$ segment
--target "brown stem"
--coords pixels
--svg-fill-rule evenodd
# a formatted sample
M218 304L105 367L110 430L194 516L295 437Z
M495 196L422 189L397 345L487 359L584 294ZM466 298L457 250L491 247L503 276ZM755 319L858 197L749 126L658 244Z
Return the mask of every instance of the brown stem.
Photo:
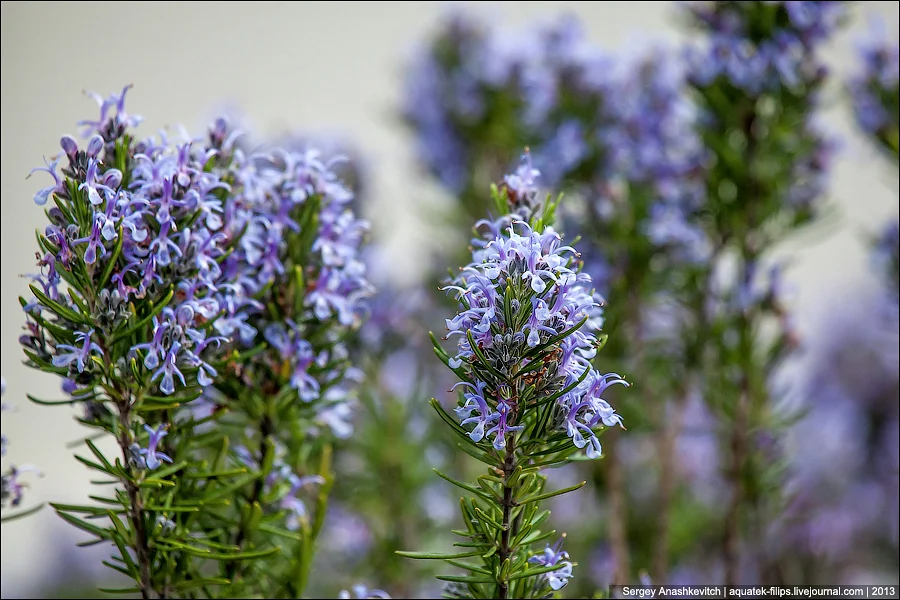
M617 443L618 433L611 430L605 442L608 452L602 462L606 468L606 473L608 485L608 495L611 515L609 528L611 545L614 563L613 585L625 585L629 582L630 562L627 533L627 506L625 494L624 475L618 454L615 450Z
M726 518L724 547L725 573L725 585L737 585L740 560L740 514L744 500L743 467L747 454L747 439L746 434L749 404L749 388L746 373L742 377L741 391L736 408L732 433L730 442L731 458L730 476L732 483L732 494Z
M124 480L124 486L129 499L129 509L128 516L131 522L134 533L134 542L133 546L140 573L140 588L142 598L147 599L152 597L152 585L151 576L150 553L147 541L147 533L145 528L143 504L139 488L129 479ZM130 430L129 417L129 408L125 407L120 414L121 429L118 440L123 457L123 461L125 465L129 464L131 443L128 434Z
M680 432L690 386L686 385L679 389L674 402L673 413L667 419L665 411L661 411L663 423L661 423L658 448L660 474L657 516L657 529L654 552L652 578L654 584L665 584L667 576L669 545L670 513L675 484L675 449L677 438Z
M506 560L510 558L513 550L510 546L511 522L510 524L511 512L513 507L512 488L509 484L509 478L515 468L515 461L513 444L511 435L507 445L505 459L503 465L504 476L502 508L502 528L500 546L498 554L501 569ZM503 600L508 599L509 589L509 583L504 577L498 583L497 598Z

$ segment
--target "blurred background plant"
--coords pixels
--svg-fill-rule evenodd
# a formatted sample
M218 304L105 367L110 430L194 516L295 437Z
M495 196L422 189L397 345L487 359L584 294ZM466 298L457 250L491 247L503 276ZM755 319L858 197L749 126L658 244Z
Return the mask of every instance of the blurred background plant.
M846 141L833 139L834 119L855 117L890 187L897 188L897 41L884 31L866 38L845 96L835 94L824 67L841 32L840 13L858 23L868 3L773 2L663 3L668 37L614 52L573 14L521 25L525 17L486 16L468 7L453 7L405 61L397 106L425 181L404 175L400 187L419 200L416 239L397 255L394 205L378 198L378 155L368 155L363 132L339 137L328 153L353 157L341 174L356 192L354 207L373 218L372 245L363 256L377 293L350 356L366 375L353 411L353 434L334 441L334 486L307 594L328 598L363 581L396 597L438 597L434 563L398 558L394 550L448 547L459 499L453 486L435 477L431 468L473 478L479 466L459 452L426 403L433 395L449 410L457 401L448 391L455 380L432 354L426 332L442 330L453 301L436 288L450 265L465 264L471 223L492 211L483 191L514 168L524 148L529 147L540 187L564 190L558 228L573 238L608 304L604 329L611 338L594 363L636 383L626 394L609 394L629 431L604 435L604 459L552 470L548 485L562 488L588 478L589 487L547 503L559 531L578 531L565 545L580 564L562 595L587 598L610 583L651 579L656 582L782 581L793 583L898 581L897 486L898 393L896 224L881 232L851 232L866 243L875 238L871 272L885 282L876 289L858 288L855 273L846 296L829 299L822 315L796 314L795 270L780 258L849 228L855 215L839 214L826 202L832 158ZM89 569L97 557L85 551L63 553L74 579L98 577ZM273 136L281 144L302 149L310 136ZM454 201L428 204L431 187Z

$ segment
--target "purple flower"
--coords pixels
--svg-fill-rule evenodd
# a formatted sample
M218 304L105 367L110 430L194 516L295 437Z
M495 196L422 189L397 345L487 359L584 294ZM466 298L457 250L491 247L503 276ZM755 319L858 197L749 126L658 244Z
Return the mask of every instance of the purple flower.
M885 281L888 294L897 303L900 299L900 223L895 221L888 224L876 240L873 250L873 262L881 277Z
M174 461L166 454L157 450L159 443L168 433L166 430L166 425L160 424L155 430L144 424L144 430L149 434L148 445L146 448L142 448L136 444L132 445L132 458L137 468L142 469L153 470L159 467L163 461L171 463Z
M465 404L454 409L461 420L461 425L465 426L475 422L475 428L467 434L475 442L481 441L485 435L485 427L499 418L499 412L490 409L483 395L484 391L487 386L486 382L478 382L475 386L467 382L459 382L453 386L452 390L459 386L467 386L473 389L474 391L464 393ZM473 411L478 414L471 416Z
M320 387L318 381L308 372L315 362L314 351L311 342L301 338L296 324L289 322L286 327L279 323L270 323L265 330L265 338L279 354L281 360L287 361L292 366L290 380L291 386L298 391L299 398L308 403L318 397Z
M49 198L52 193L62 193L64 190L63 183L56 173L59 160L58 158L47 164L45 158L45 166L32 169L28 176L29 178L35 171L43 171L48 173L54 178L54 185L48 186L37 191L34 196L34 200L37 205L42 206L46 204Z
M84 372L86 367L90 367L91 357L93 353L103 356L103 351L99 345L91 339L96 330L92 329L87 332L75 332L75 343L81 343L81 347L65 344L58 344L56 348L58 354L52 358L52 364L57 367L71 367L73 362L75 365L75 370L79 373Z
M178 367L177 363L182 346L180 342L175 341L168 350L161 366L153 373L151 381L155 381L162 377L159 385L162 392L167 395L173 394L175 390L175 377L177 376L183 386L187 385L184 376Z
M0 479L0 502L5 503L9 502L11 507L15 507L19 506L24 496L24 491L29 485L18 480L22 474L30 472L37 473L39 477L43 477L41 471L35 467L30 465L25 465L20 467L10 466L8 470Z
M84 263L91 265L96 262L99 250L99 257L105 256L107 252L104 242L105 237L110 235L109 230L105 228L106 221L102 213L97 213L93 222L90 235L85 237L74 239L71 241L71 245L88 244L84 254ZM113 230L112 236L116 235Z
M372 599L381 599L390 600L391 597L383 590L373 588L371 589L362 584L357 584L351 587L352 591L345 590L341 591L338 598L342 600L359 599L357 600Z
M859 51L862 64L859 72L850 79L849 86L857 121L864 131L887 143L892 130L896 136L900 122L897 112L897 107L900 100L900 44L897 39L888 40L884 30L883 24L879 24L860 46ZM897 153L896 146L892 152Z
M112 94L106 99L96 93L88 92L89 96L95 100L100 108L100 114L98 120L82 120L77 124L85 127L82 135L86 138L96 133L106 136L107 141L117 136L118 133L127 128L137 127L142 122L142 117L135 115L129 115L125 110L125 98L127 91L133 86L129 84L123 88L119 95ZM115 110L115 115L110 114L110 110Z
M528 559L528 563L539 565L543 567L558 566L561 568L543 574L552 590L557 591L563 588L572 576L573 566L566 551L562 551L561 547L564 537L561 537L553 546L547 545L542 554L533 556Z
M300 528L301 521L305 519L307 514L305 504L297 495L303 487L313 484L324 485L325 479L318 475L314 475L301 477L291 474L290 479L291 486L288 492L280 501L280 505L281 509L287 511L286 527L290 530L294 531Z
M515 172L504 177L507 189L514 198L514 204L523 204L530 205L537 194L538 188L536 184L536 180L540 175L540 171L534 168L532 162L530 153L526 152L523 157L520 165Z

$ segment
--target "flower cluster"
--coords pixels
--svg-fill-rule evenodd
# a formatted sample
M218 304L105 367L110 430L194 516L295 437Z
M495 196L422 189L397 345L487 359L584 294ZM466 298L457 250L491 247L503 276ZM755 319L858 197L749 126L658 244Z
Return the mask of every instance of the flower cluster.
M28 333L19 340L37 360L49 360L58 372L84 390L95 386L99 372L119 359L139 359L162 394L173 395L179 385L187 388L186 372L201 386L208 386L217 372L204 357L205 351L227 339L210 333L208 325L221 311L215 292L220 274L219 261L224 255L221 201L216 193L229 188L218 176L203 169L210 152L188 141L177 144L149 139L135 144L128 130L141 120L125 111L126 86L120 94L98 99L100 119L83 122L88 142L83 149L70 135L61 138L62 155L38 170L49 174L55 183L35 193L35 202L42 206L53 199L41 244L40 273L32 276L39 287L31 286L38 299L25 305L29 315ZM161 310L152 310L152 337L130 345L124 356L110 355L109 342L128 337L135 324L131 304L148 300L162 301ZM40 315L50 309L61 319L54 327L42 327L47 321ZM63 158L67 161L60 178L56 169ZM70 285L66 293L59 288L64 282Z
M715 149L716 161L712 168L727 171L730 180L745 188L747 168L740 163L740 155L750 156L759 174L759 184L772 191L766 194L766 203L754 211L754 220L761 221L774 214L789 215L789 227L804 223L815 215L817 200L822 197L834 145L813 118L828 71L818 54L820 47L837 30L846 9L842 2L690 2L687 9L710 43L703 45L690 45L686 48L687 78L701 95L702 110L699 125L703 131L728 131L730 149L720 146ZM718 213L737 196L739 210L747 210L737 192L727 185L717 189ZM721 222L734 218L721 213L716 224L721 230L732 225ZM707 180L719 182L720 177L715 172ZM781 130L780 123L791 123L787 130Z
M604 96L606 126L593 144L591 152L600 159L592 165L591 177L581 182L580 192L588 201L587 212L591 219L586 226L578 226L583 220L577 210L570 220L572 230L583 230L593 243L585 248L586 261L593 265L592 275L596 285L606 293L611 293L637 270L646 273L659 269L659 260L664 259L670 273L676 265L693 265L708 259L710 242L694 217L706 196L704 178L707 156L695 131L696 112L685 96L684 70L671 53L657 47L646 54L619 62L618 76L612 82L615 92ZM638 256L657 263L640 264Z
M856 118L863 131L876 138L883 147L896 158L898 154L898 129L900 129L900 68L900 46L897 39L888 41L882 31L871 36L861 48L862 71L848 82Z
M456 384L464 387L464 403L455 410L465 425L474 425L469 435L474 442L492 436L494 449L504 449L509 434L523 429L517 422L528 403L551 396L559 407L559 423L577 448L585 448L589 458L600 457L602 448L593 428L621 424L620 418L602 395L613 384L628 384L616 374L601 374L590 365L598 346L597 334L602 323L601 299L592 291L590 277L576 269L574 248L562 244L561 236L550 227L538 232L525 221L514 221L504 232L493 222L481 221L488 231L483 239L477 240L471 263L444 289L456 292L461 311L446 322L449 337L458 337L458 353L449 359L450 368L468 373L470 379Z
M215 324L220 334L237 337L240 347L252 347L264 340L271 351L257 356L253 362L276 373L288 372L290 384L301 400L308 403L325 395L328 388L347 379L347 352L341 337L360 324L365 311L364 300L373 293L358 251L368 224L356 218L350 208L354 194L339 180L332 169L342 158L324 162L315 149L292 150L276 149L266 152L249 153L237 143L244 134L220 118L210 132L213 147L218 150L216 171L236 186L238 193L233 194L224 208L228 219L226 237L237 240L235 250L223 261L219 299L226 313ZM288 299L286 283L298 279L303 288L291 289L293 297ZM313 332L319 328L326 339L314 340ZM277 307L276 314L265 307Z
M460 554L398 552L409 558L446 560L450 565L473 572L473 577L439 576L450 583L443 590L447 597L541 598L561 588L572 575L572 564L558 546L537 553L532 544L547 537L536 530L549 514L540 512L539 501L580 489L586 482L544 494L547 479L540 469L564 464L580 453L593 460L603 455L598 433L623 422L604 395L612 385L630 385L616 373L602 374L591 364L602 344L599 334L603 319L602 302L579 260L579 255L552 227L559 199L540 200L536 182L538 175L527 154L519 168L490 189L498 218L476 222L470 262L441 289L453 294L458 303L457 315L445 320L448 339L457 338L456 351L450 355L432 335L435 354L461 380L452 387L460 392L454 416L435 400L430 403L470 455L489 467L473 486L438 472L441 477L471 494L460 503L465 529L453 532L470 540L464 546L496 548L482 555L480 565L459 562Z
M691 15L709 31L707 48L690 47L687 55L694 81L701 85L707 85L719 77L724 77L735 87L753 95L783 87L794 88L805 86L807 81L823 76L823 67L811 57L810 51L834 32L845 10L841 2L804 2L787 1L758 3L734 2L687 2Z
M349 437L352 392L362 373L351 362L348 340L367 318L366 300L374 292L359 252L369 225L353 213L354 194L336 174L343 157L326 160L319 152L293 139L288 148L254 144L247 133L221 118L209 129L209 144L214 151L209 168L232 187L222 206L224 236L233 249L221 262L217 297L223 312L213 325L219 334L230 337L222 372L204 399L213 409L231 415L223 426L235 443L230 458L255 476L232 507L226 508L221 518L237 520L237 531L221 540L237 548L265 546L276 549L273 529L312 544L321 526L330 476L324 456L330 456L331 437ZM274 572L245 564L225 565L221 576L236 581L232 593L241 594ZM283 572L287 595L301 594L296 572L308 573L313 555L297 545L303 565L292 574ZM267 533L243 516L259 511ZM315 510L308 511L304 493L314 488Z
M596 111L598 95L603 95L608 85L608 59L590 47L574 19L561 19L535 31L520 32L493 26L460 13L453 14L429 47L418 53L408 70L404 115L416 132L423 162L450 190L461 192L470 186L485 183L466 181L480 160L488 160L495 169L505 169L525 144L533 148L549 185L555 185L589 156L583 139L597 132L591 122ZM590 113L586 120L579 119L578 112ZM500 173L490 173L491 181Z
M880 275L885 282L885 287L892 300L896 303L900 298L900 225L895 221L886 226L876 241L873 254L874 261Z
M364 317L364 300L372 291L357 253L367 226L349 209L353 196L314 149L247 152L244 133L218 118L204 137L177 139L165 134L137 142L130 131L141 120L125 111L126 88L119 94L99 99L99 120L83 122L87 144L82 148L70 135L61 139L62 153L44 168L54 182L34 195L37 203L47 205L50 224L39 238L41 248L32 301L22 300L29 319L21 342L31 365L62 377L71 402L85 407L83 423L116 436L123 459L109 461L92 442L85 442L95 457L81 461L122 483L123 493L108 502L121 505L130 530L88 527L71 512L93 514L95 507L56 508L69 522L115 543L124 556L118 558L144 595L165 594L175 570L189 578L206 567L200 553L196 561L162 561L157 538L221 548L222 581L251 586L254 580L235 568L245 561L244 542L263 548L268 539L248 539L261 523L271 531L298 530L313 538L300 490L313 483L324 484L328 473L296 459L321 453L310 433L321 428L347 434L347 388L355 379L345 339ZM243 467L216 475L212 483L200 474L196 483L162 497L141 483L150 476L170 486L182 469L198 474L208 472L212 453L224 469L231 427L247 428L257 443ZM227 508L184 518L228 487L247 486L248 503L212 502ZM290 460L273 461L277 444L284 445ZM280 549L271 544L249 556L262 558ZM303 585L288 576L290 596L299 595ZM312 554L304 551L301 571L308 572ZM234 531L221 528L222 518L238 523ZM253 474L232 482L252 463ZM59 161L68 160L59 175Z
M417 135L423 164L451 190L459 193L474 219L481 215L481 206L466 199L471 190L481 189L485 182L476 179L483 173L492 180L515 160L522 146L528 146L545 185L568 188L587 200L589 214L601 223L636 222L637 232L657 248L674 251L690 261L702 260L708 252L706 241L689 219L705 192L702 179L705 156L693 127L692 108L685 98L683 73L672 53L660 48L638 57L619 60L596 49L574 19L562 18L522 32L454 13L429 47L409 67L404 116ZM620 274L594 271L597 285L605 289ZM591 266L615 263L605 250ZM584 221L584 211L576 211L567 230Z
M276 503L279 509L285 511L285 527L292 532L300 528L301 521L307 519L308 513L306 505L300 494L303 489L312 485L321 485L325 483L324 478L318 475L299 476L293 472L291 465L285 460L286 449L283 444L276 442L274 456L271 469L263 482L263 493L273 493L277 498ZM237 465L254 469L259 469L263 467L246 446L238 446L234 452Z

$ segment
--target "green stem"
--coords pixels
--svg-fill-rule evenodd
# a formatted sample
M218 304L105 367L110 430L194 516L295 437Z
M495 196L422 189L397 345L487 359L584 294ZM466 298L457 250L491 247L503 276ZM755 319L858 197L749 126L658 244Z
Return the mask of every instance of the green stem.
M654 584L665 584L667 578L669 545L670 515L673 495L675 487L675 463L676 455L675 448L680 429L690 386L687 382L677 392L673 404L672 414L667 416L665 410L661 410L661 432L658 437L658 454L660 462L660 475L657 522L657 529L654 552L652 578Z
M738 326L740 362L741 371L738 396L733 419L730 440L731 465L728 471L732 492L726 517L724 541L725 585L737 585L740 564L741 511L745 502L744 473L749 451L748 435L751 401L751 386L750 375L753 368L752 321L743 307L737 321ZM746 226L739 238L741 263L739 284L749 291L752 285L750 266L756 259L756 253L752 247L750 238L756 227L754 211L755 203L759 201L758 183L753 172L757 142L754 127L756 114L751 112L744 121L744 132L747 140L746 159L748 174L745 190Z
M247 505L251 507L261 500L266 479L269 474L265 466L270 462L266 460L268 452L272 451L271 437L274 432L273 424L267 412L260 420L259 429L261 436L259 458L261 470L260 476L254 481L253 489L247 501ZM234 582L243 577L245 561L229 561L226 566L226 578ZM246 519L242 517L233 544L238 548L238 552L242 551L249 534Z

